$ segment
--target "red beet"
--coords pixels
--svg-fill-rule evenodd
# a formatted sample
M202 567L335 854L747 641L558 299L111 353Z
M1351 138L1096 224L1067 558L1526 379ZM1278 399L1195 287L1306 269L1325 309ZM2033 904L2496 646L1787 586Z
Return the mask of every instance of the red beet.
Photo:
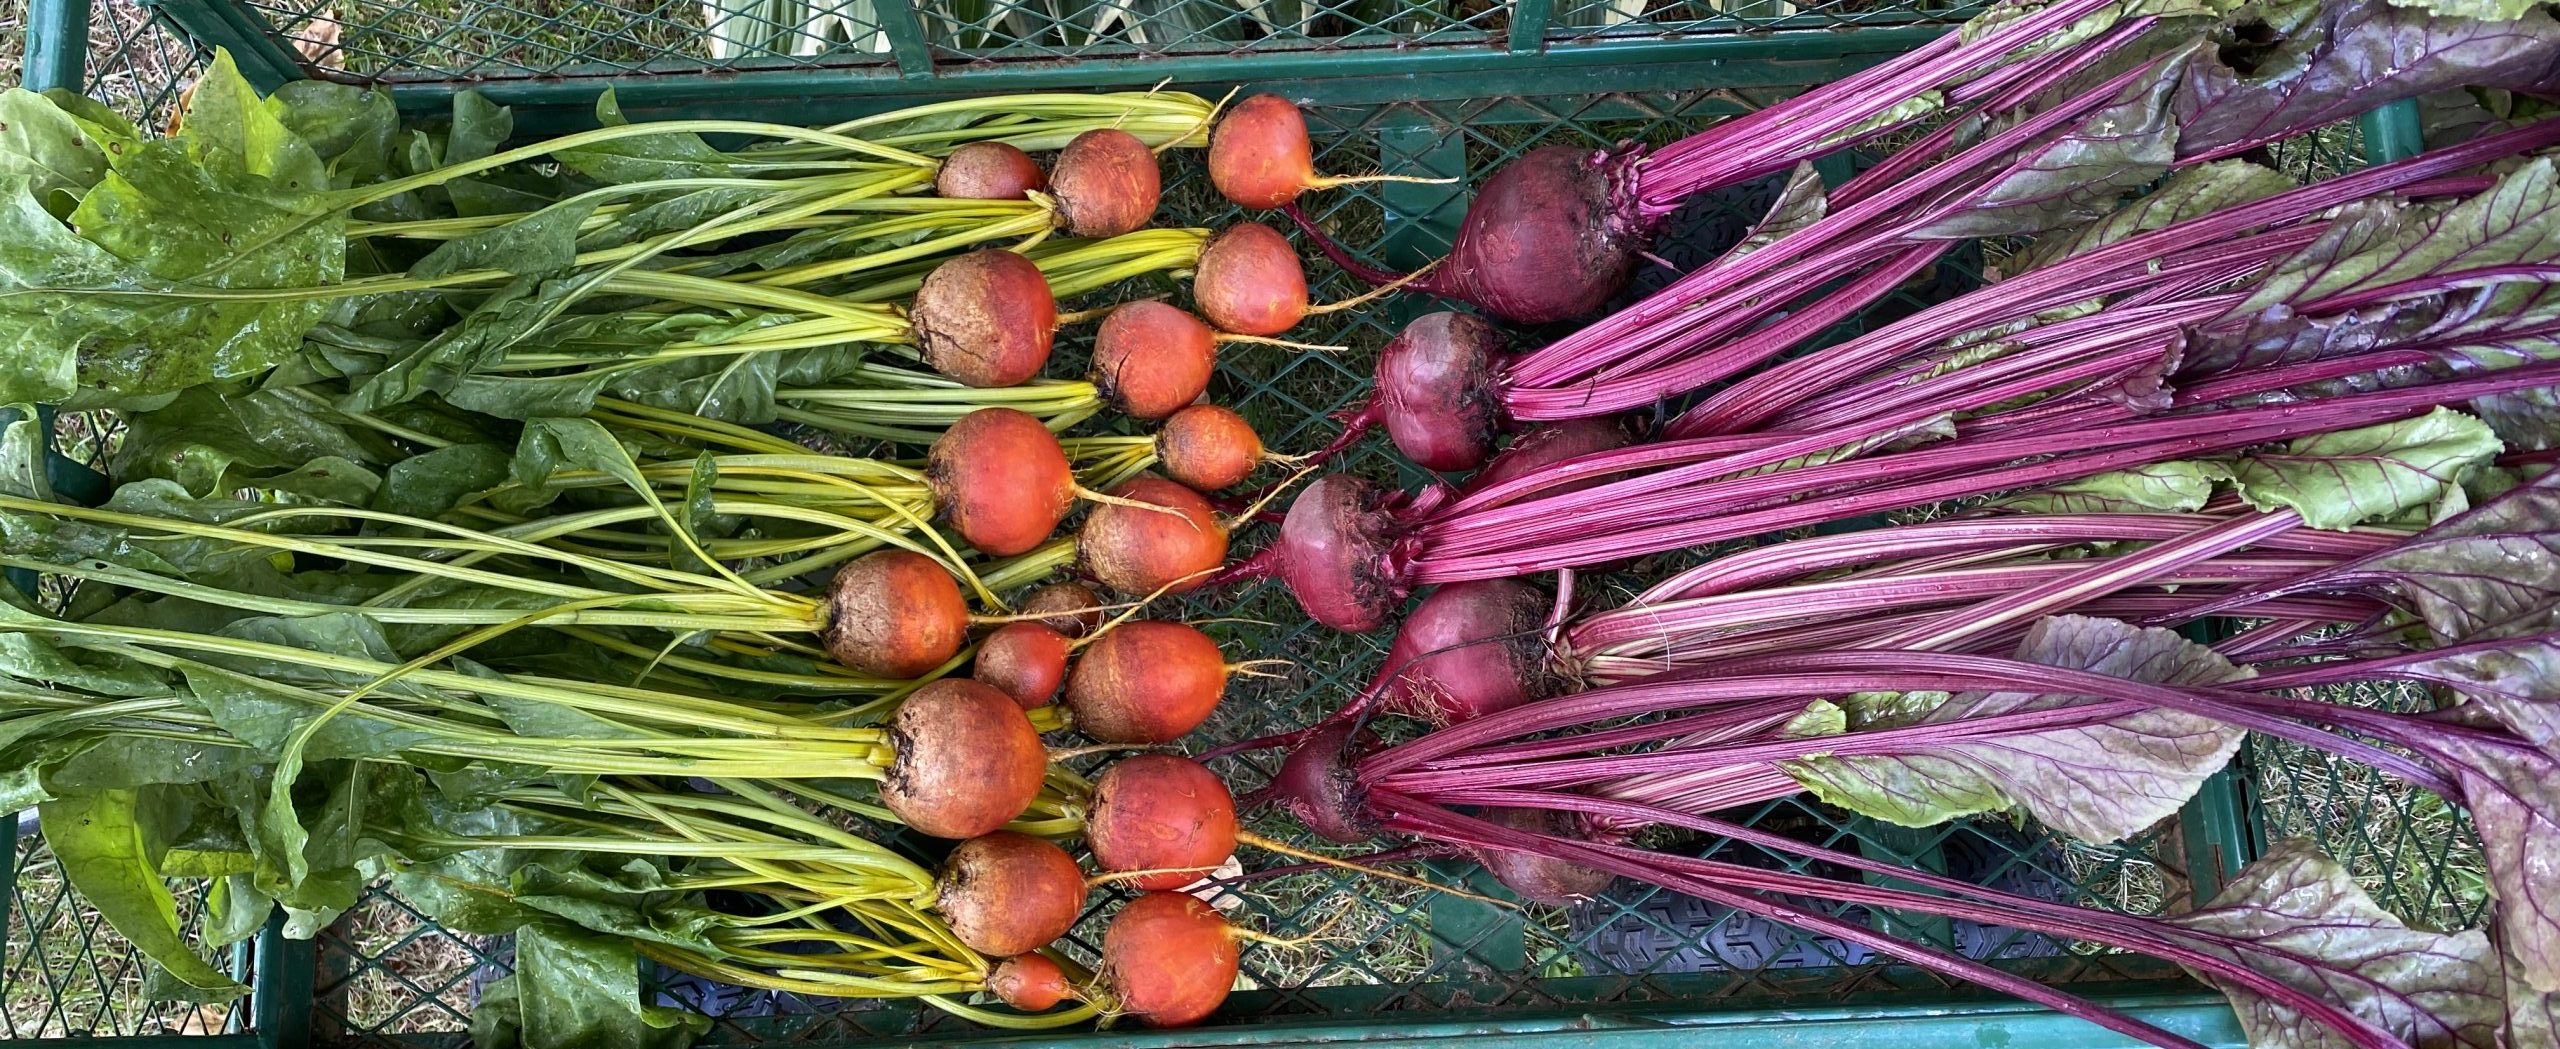
M1115 504L1096 505L1078 535L1077 554L1092 576L1118 592L1145 596L1165 587L1169 593L1187 592L1201 584L1203 573L1218 566L1226 557L1228 536L1207 501L1191 489L1153 474L1140 474L1112 490L1109 494L1178 511L1169 513Z
M1273 797L1310 829L1329 840L1349 844L1365 842L1376 836L1377 824L1366 808L1366 793L1353 766L1356 727L1347 721L1316 727L1289 752L1269 789Z
M1127 903L1106 930L1100 976L1120 1012L1152 1027L1182 1027L1199 1022L1217 1009L1234 985L1239 963L1238 934L1215 908L1190 895L1176 892L1150 892Z
M1232 796L1216 775L1198 763L1175 755L1141 754L1119 761L1095 780L1092 807L1086 818L1087 841L1098 867L1111 872L1148 870L1175 872L1128 879L1126 883L1141 889L1175 889L1201 879L1235 852L1238 824Z
M1058 964L1042 955L1026 954L1006 959L996 965L987 981L989 991L1006 1004L1023 1012L1042 1012L1073 995L1073 988Z
M1261 223L1243 222L1222 231L1204 246L1195 270L1193 294L1203 316L1221 330L1255 336L1273 336L1289 330L1312 311L1303 267L1292 244L1277 231Z
M1058 300L1049 293L1049 280L1032 261L1009 251L994 248L965 254L935 267L916 290L915 304L907 309L907 321L914 326L916 343L933 369L970 386L1016 386L1039 374L1041 366L1049 363L1049 343L1058 331Z
M1197 403L1174 414L1156 434L1155 449L1167 476L1197 491L1210 492L1228 488L1244 480L1267 456L1258 434L1240 414L1220 406Z
M1105 128L1085 132L1069 142L1056 158L1050 177L1051 191L1058 201L1060 224L1079 237L1112 237L1145 228L1157 208L1162 190L1157 159L1144 142L1125 131Z
M1103 622L1103 599L1090 588L1071 580L1043 585L1023 599L1017 607L1018 613L1043 617L1036 622L1071 638L1084 636Z
M1380 700L1391 710L1445 726L1565 692L1568 684L1553 666L1542 630L1552 602L1537 586L1515 578L1445 584L1421 601L1404 620L1379 674L1386 682Z
M1065 678L1071 639L1039 621L1020 621L1003 624L982 641L974 657L972 678L1005 692L1027 711L1054 702Z
M1138 300L1118 306L1105 317L1096 334L1091 379L1106 402L1137 419L1162 419L1193 403L1205 392L1214 368L1216 333L1205 323L1182 309L1152 300Z
M936 175L936 194L944 198L1017 200L1026 199L1029 193L1047 188L1047 178L1035 161L1024 151L1008 143L982 141L962 145L946 157Z
M913 678L930 671L954 657L968 638L969 610L956 580L934 559L908 550L890 549L868 554L839 568L830 585L828 617L821 637L831 657L848 667L887 678Z
M1038 949L1065 934L1082 914L1088 888L1083 873L1067 851L1043 839L999 829L967 840L952 851L940 870L935 905L959 940L974 951L993 956L1019 955Z
M1399 527L1388 511L1393 494L1364 479L1343 473L1318 478L1297 496L1284 519L1279 539L1278 572L1309 616L1319 622L1346 632L1366 632L1382 626L1409 593L1409 585L1390 556Z
M1636 167L1621 155L1566 146L1549 146L1527 152L1479 185L1451 251L1437 268L1403 284L1406 289L1474 304L1496 317L1523 324L1546 324L1599 311L1626 282L1651 232L1632 187ZM1407 278L1361 264L1299 215L1292 215L1332 260L1365 281L1382 284Z
M1076 501L1077 485L1070 465L1055 436L1035 417L1012 408L990 407L976 410L958 420L930 447L925 471L940 511L964 540L986 553L1002 557L1025 553L1046 541Z
M1605 891L1613 879L1610 873L1548 856L1494 849L1475 849L1475 858L1495 879L1525 899L1561 907L1590 899ZM1580 841L1592 840L1596 833L1572 814L1550 809L1490 809L1478 814L1481 819L1515 829Z
M1079 732L1105 743L1162 744L1183 736L1208 718L1223 695L1229 670L1216 642L1194 627L1178 622L1139 620L1119 624L1089 642L1070 669L1065 696Z
M1479 467L1491 453L1504 422L1498 384L1503 360L1501 335L1490 322L1474 315L1443 311L1424 315L1408 324L1382 351L1377 364L1377 395L1383 421L1393 442L1417 465L1434 470L1464 470Z
M1047 754L1033 725L1012 698L981 682L945 678L922 687L904 701L885 727L896 756L878 788L884 804L905 823L921 833L942 838L973 838L996 830L1025 812L1040 790L1047 770Z

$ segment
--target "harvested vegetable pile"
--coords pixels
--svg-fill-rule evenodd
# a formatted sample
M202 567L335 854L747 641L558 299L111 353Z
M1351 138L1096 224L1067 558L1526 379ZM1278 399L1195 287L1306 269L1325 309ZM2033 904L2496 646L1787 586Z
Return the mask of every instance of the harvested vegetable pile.
M1468 858L1528 905L1573 904L1626 877L1825 936L2177 1049L2185 1035L1807 902L1982 922L2167 960L2229 996L2254 1044L2275 1049L2546 1046L2560 994L2560 688L2560 477L2560 358L2560 117L2560 23L2356 0L2259 7L2054 0L2003 5L1910 55L1652 151L1537 149L1483 183L1450 258L1410 275L1372 270L1296 210L1302 194L1402 176L1319 173L1303 115L1288 99L1154 92L963 99L817 128L733 120L627 122L607 95L593 130L519 143L505 111L467 93L431 128L400 128L387 95L311 82L260 99L219 56L172 137L152 140L88 99L9 92L0 402L114 410L128 426L100 506L57 497L33 412L0 432L0 567L69 594L0 602L0 798L33 807L69 881L189 999L245 993L209 956L270 922L310 937L384 879L448 930L517 937L518 972L479 999L481 1045L681 1045L709 1023L643 994L640 967L802 995L910 1000L992 1028L1196 1024L1220 1014L1246 950L1289 946L1207 902L1307 862L1458 894L1394 866ZM2001 812L2101 845L2173 818L2254 734L2355 762L2461 806L2481 833L2495 906L2478 931L2406 927L2307 843L2279 843L2198 906L2158 917L2105 912L1998 891L1748 826L1739 814L1788 797L1907 827ZM1329 716L1265 740L1200 740L1234 678L1289 670L1157 611L1268 575L1327 627L1398 631L1376 680ZM1303 321L1403 293L1474 305L1420 316L1377 354L1377 388L1331 446L1292 455L1205 395L1224 355L1346 351L1288 338ZM1770 178L1781 186L1766 218L1718 255L1604 317L1663 219L1695 194ZM2263 147L2407 98L2426 101L2425 152L2305 185L2263 163ZM1229 201L1283 217L1376 292L1320 305L1280 228L1164 217L1160 152L1196 146ZM2007 252L1999 280L1835 339L1825 337L1976 239ZM1376 426L1418 467L1474 474L1407 493L1346 472L1297 483ZM2335 702L2329 686L2378 680L2434 686L2441 709L2394 713ZM1767 871L1663 847L1687 838L1738 841L1803 862ZM1377 852L1343 861L1256 831L1266 817ZM1207 759L1286 748L1271 782L1229 785ZM172 877L219 883L201 935L176 923ZM1091 327L1088 374L1050 375L1059 331ZM1120 901L1091 952L1065 940L1100 896ZM1826 184L1812 162L1855 152L1861 171ZM1290 862L1221 876L1246 845ZM1880 512L1942 507L1925 522L1866 526ZM1634 566L1640 588L1583 585Z

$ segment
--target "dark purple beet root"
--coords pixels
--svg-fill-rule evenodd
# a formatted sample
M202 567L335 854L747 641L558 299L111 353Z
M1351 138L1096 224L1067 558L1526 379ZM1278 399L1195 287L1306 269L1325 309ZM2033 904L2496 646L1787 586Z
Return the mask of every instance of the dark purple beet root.
M1601 309L1628 278L1645 240L1645 224L1636 211L1634 193L1620 191L1619 180L1632 177L1631 166L1608 154L1570 146L1548 146L1525 153L1479 185L1443 270L1431 275L1433 287L1517 323L1542 324L1584 316Z
M1614 875L1552 857L1504 850L1474 849L1477 861L1502 884L1526 900L1563 907L1589 899L1606 891ZM1477 814L1479 819L1520 830L1579 841L1589 840L1595 835L1573 814L1541 809L1490 809Z
M1036 376L1049 358L1057 323L1056 304L1045 277L1033 262L1012 251L989 249L958 256L933 269L919 287L909 313L915 339L928 364L942 374L972 387L1016 386Z
M935 183L937 195L945 198L1016 200L1026 199L1029 193L1047 188L1047 178L1038 165L1026 152L1008 143L984 141L961 146L946 157L937 173Z
M957 583L941 564L919 553L894 549L874 552L840 567L830 585L828 620L823 629L823 641L832 658L848 667L886 678L913 678L932 670L955 656L968 636L968 607Z
M1498 386L1502 361L1502 337L1492 324L1475 315L1444 311L1423 315L1407 325L1382 351L1377 364L1377 393L1385 425L1394 443L1412 462L1427 469L1447 471L1474 469L1490 456L1504 420Z
M1177 739L1206 720L1222 697L1228 674L1223 653L1209 636L1184 623L1135 619L1112 628L1091 641L1074 662L1067 681L1065 701L1074 714L1076 729L1094 739L1105 743L1160 744Z
M1286 515L1278 541L1282 548L1279 572L1306 613L1320 623L1347 632L1368 632L1383 625L1410 590L1397 568L1390 563L1390 551L1399 527L1384 506L1390 494L1369 481L1348 474L1333 474L1317 479L1297 496Z
M1243 481L1265 459L1265 449L1253 427L1240 414L1218 405L1198 404L1184 408L1167 420L1156 436L1156 453L1168 477L1200 492L1220 491Z
M1113 489L1109 494L1180 511L1176 514L1112 504L1096 505L1078 534L1078 557L1094 578L1118 592L1141 597L1170 586L1168 593L1183 593L1200 586L1207 572L1225 560L1228 538L1212 507L1197 492L1154 474L1142 474Z
M940 870L935 905L961 943L983 954L1001 957L1032 952L1065 934L1081 915L1087 895L1087 881L1072 856L1057 845L1029 835L998 830L967 840L952 851Z
M940 511L964 540L987 554L1006 557L1027 552L1047 540L1076 501L1076 482L1070 465L1055 436L1035 417L1011 408L992 407L976 410L958 420L930 447L925 470Z
M1050 175L1051 191L1058 201L1061 224L1078 237L1112 237L1144 228L1155 213L1161 194L1160 172L1155 155L1141 140L1123 130L1104 128L1079 134L1058 155Z
M997 688L1013 698L1025 711L1053 703L1063 683L1069 658L1070 638L1038 621L1009 622L989 634L981 643L973 659L972 678Z
M1349 844L1369 841L1376 836L1378 826L1366 810L1366 793L1352 765L1358 750L1354 741L1355 726L1347 722L1317 728L1290 750L1269 789L1273 797L1310 829L1329 840Z
M1214 369L1216 342L1213 329L1181 308L1150 300L1138 300L1113 308L1097 330L1090 378L1106 402L1137 419L1163 419L1198 400L1206 390Z
M1551 599L1536 586L1515 578L1445 584L1421 601L1404 620L1380 673L1391 678L1381 696L1388 709L1445 726L1565 692L1567 683L1551 667L1543 630Z
M1084 636L1103 623L1102 597L1084 584L1069 581L1047 584L1033 591L1018 604L1017 612L1042 617L1036 622L1071 638Z
M1233 798L1219 777L1198 763L1175 755L1141 754L1122 760L1097 777L1085 835L1096 862L1104 871L1169 871L1125 881L1138 889L1174 889L1202 879L1234 853L1237 841L1237 820Z
M883 803L908 826L933 837L967 839L996 831L1026 810L1039 792L1047 769L1047 754L1035 728L1012 697L980 682L945 678L922 687L904 701L885 727L896 756L879 786Z
M1293 245L1277 231L1261 223L1243 222L1218 233L1203 249L1194 275L1194 295L1201 312L1219 330L1253 336L1276 336L1290 329L1309 313L1311 304L1303 267Z
M1550 465L1583 455L1625 447L1633 440L1624 424L1612 418L1583 418L1547 424L1522 434L1466 482L1466 491L1481 491L1499 483L1538 472ZM1542 491L1546 493L1566 493L1606 482L1612 476L1602 476L1559 485Z
M1035 954L1025 954L1006 959L997 964L987 981L989 991L1008 1006L1024 1012L1042 1012L1072 996L1073 990L1062 969L1047 957Z

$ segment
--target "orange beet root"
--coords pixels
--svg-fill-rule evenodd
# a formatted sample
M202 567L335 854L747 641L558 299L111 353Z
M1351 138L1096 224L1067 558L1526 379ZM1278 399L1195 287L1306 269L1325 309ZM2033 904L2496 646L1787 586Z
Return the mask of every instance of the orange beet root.
M1047 540L1076 501L1076 484L1071 466L1056 438L1037 418L1012 408L992 407L976 410L958 420L930 447L925 471L941 512L963 539L987 554L1010 556L1027 552Z
M1006 959L998 964L988 978L988 988L999 1000L1016 1009L1027 1012L1044 1011L1072 996L1073 990L1061 968L1047 957L1035 954L1026 954Z
M1035 161L1021 149L1008 143L983 141L961 146L946 157L937 173L935 183L937 196L954 199L1025 199L1030 192L1047 188L1047 178Z
M1110 504L1095 506L1078 535L1078 555L1092 576L1116 591L1142 597L1170 585L1169 593L1183 593L1200 585L1199 575L1218 566L1227 556L1227 535L1209 503L1195 491L1159 476L1142 473L1112 490L1112 495L1178 510L1178 514Z
M942 838L972 838L997 830L1024 812L1041 790L1048 756L1035 728L1012 698L991 686L965 679L942 679L917 690L898 709L886 726L896 756L879 786L883 802L900 820L921 833Z
M1087 882L1072 856L1055 844L1024 834L998 830L964 841L944 862L938 879L935 905L962 943L983 954L998 956L1018 955L1038 949L1065 934L1081 915L1087 894Z
M1070 638L1038 621L1009 622L988 635L981 643L975 655L972 677L1007 693L1026 711L1053 703L1063 683L1068 665Z
M1070 670L1065 700L1075 715L1075 726L1087 736L1106 743L1161 744L1179 738L1207 719L1223 694L1228 672L1223 654L1213 640L1194 627L1179 622L1136 620L1110 628L1087 645Z
M1174 889L1203 878L1234 853L1237 841L1237 819L1231 794L1215 774L1193 760L1174 755L1140 754L1120 761L1097 778L1085 833L1096 862L1104 871L1173 871L1126 880L1126 884L1142 889Z
M882 677L911 678L927 673L952 658L967 639L969 610L956 580L934 559L910 551L891 549L868 554L839 568L830 586L829 617L822 635L830 656L843 665Z
M1243 207L1261 210L1277 208L1293 202L1306 189L1321 185L1313 165L1313 151L1303 114L1295 104L1277 95L1260 94L1245 99L1230 109L1213 131L1206 162L1214 185L1223 197Z
M1156 452L1166 474L1174 480L1201 492L1218 491L1242 482L1267 456L1256 430L1239 413L1217 405L1199 404L1184 408L1167 420L1156 436Z
M1061 224L1078 237L1119 236L1145 227L1154 214L1161 196L1161 177L1155 155L1141 140L1123 130L1104 128L1081 133L1060 152L1050 175L1051 192L1057 199Z
M1220 330L1254 336L1276 336L1294 326L1310 312L1310 299L1302 263L1288 239L1267 225L1245 221L1220 232L1203 249L1194 276L1194 295L1202 314Z
M1206 324L1183 309L1155 301L1141 299L1113 308L1096 332L1091 378L1106 401L1127 414L1140 419L1163 419L1195 401L1205 392L1214 368L1216 333Z
M1216 909L1189 894L1152 891L1127 903L1105 932L1101 974L1120 1011L1151 1027L1177 1027L1195 1024L1217 1010L1233 987L1239 964L1238 936Z
M1042 616L1037 622L1069 637L1083 637L1103 622L1103 598L1084 584L1068 581L1044 585L1025 597L1017 606L1020 614Z
M985 388L1017 385L1036 376L1050 355L1058 317L1053 294L1037 266L1019 253L991 248L959 256L938 265L921 283L909 312L915 339L929 364L940 373L969 386Z

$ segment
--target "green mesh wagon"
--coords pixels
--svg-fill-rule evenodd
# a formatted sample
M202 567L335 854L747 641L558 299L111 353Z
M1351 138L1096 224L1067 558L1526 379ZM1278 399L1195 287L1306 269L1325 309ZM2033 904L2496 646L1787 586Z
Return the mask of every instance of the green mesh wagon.
M631 116L731 116L817 123L942 97L1024 90L1172 85L1214 96L1230 86L1282 92L1308 103L1324 169L1475 177L1535 145L1655 141L1838 77L1941 33L1969 11L1933 0L718 0L35 0L26 20L26 84L77 89L114 103L148 127L164 126L188 77L219 46L263 89L300 76L386 84L408 114L432 119L464 88L514 108L521 135L581 126L608 85ZM1311 873L1254 884L1240 916L1278 934L1325 931L1323 947L1246 955L1251 983L1207 1027L1171 1032L1000 1034L914 1007L791 999L678 982L656 993L718 1017L705 1045L821 1045L926 1041L1087 1046L1262 1046L1336 1042L1542 1047L2102 1047L2134 1044L2093 1027L1876 958L1850 946L1625 884L1582 906L1517 913L1354 879ZM13 848L0 873L0 1032L28 1045L460 1046L473 996L509 965L508 943L450 933L383 888L314 940L287 940L275 927L229 950L228 965L255 993L222 1007L153 1002L133 953L65 888L33 830L0 823ZM2467 921L2482 900L2476 854L2459 814L2436 799L2284 747L2258 747L2168 826L2103 850L1980 819L1922 831L1888 827L1795 799L1744 814L1752 823L1810 841L2087 905L2156 912L2202 899L2274 837L2317 833L2391 909L2419 921ZM2092 996L2211 1046L2241 1045L2229 1008L2165 964L1998 929L1861 912L1862 920ZM1299 669L1279 681L1239 682L1202 738L1230 740L1303 723L1368 680L1385 644L1309 626L1276 586L1183 610L1217 625L1231 651L1286 655ZM1228 353L1212 396L1244 412L1277 448L1309 447L1330 434L1326 416L1358 396L1370 352L1407 318L1400 306L1326 318L1308 337L1363 353ZM1385 184L1325 195L1315 216L1391 264L1412 265L1445 249L1465 204L1462 186ZM2331 168L2407 150L2407 128L2388 115L2283 148L2287 165ZM1233 219L1190 156L1171 158L1167 212L1204 225ZM77 461L102 423L65 418L57 490L97 491ZM1373 441L1343 466L1408 485L1421 480ZM1739 197L1694 210L1700 238L1756 217ZM1353 281L1317 266L1319 298L1351 295ZM1934 284L1953 293L1979 276L1954 264ZM1268 769L1236 759L1220 771L1252 784ZM1436 873L1491 893L1500 888L1453 865ZM182 919L200 922L201 900L181 899Z

